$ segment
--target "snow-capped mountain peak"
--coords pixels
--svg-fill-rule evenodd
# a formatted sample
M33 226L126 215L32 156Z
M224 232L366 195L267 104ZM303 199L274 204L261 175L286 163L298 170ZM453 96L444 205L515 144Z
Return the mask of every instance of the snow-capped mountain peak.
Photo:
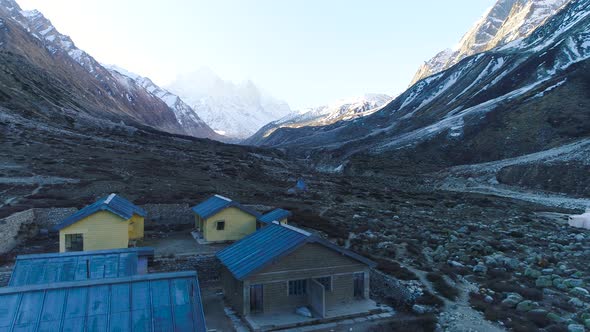
M251 81L235 83L221 79L210 68L202 68L197 71L179 76L174 82L167 87L171 91L185 100L206 123L218 133L222 132L229 137L238 138L245 138L251 135L267 123L278 119L292 112L287 103L275 99L262 91Z
M542 25L551 17L561 10L561 9L572 0L498 0L495 5L486 12L463 37L454 50L444 50L420 67L410 85L412 85L420 80L449 68L468 56L483 52L529 36L535 29Z
M108 69L117 80L123 84L128 86L134 84L141 87L151 94L165 103L173 112L178 122L187 134L197 137L207 137L212 138L215 136L213 132L202 119L201 120L194 110L179 97L160 87L148 78L134 73L115 65L102 65Z

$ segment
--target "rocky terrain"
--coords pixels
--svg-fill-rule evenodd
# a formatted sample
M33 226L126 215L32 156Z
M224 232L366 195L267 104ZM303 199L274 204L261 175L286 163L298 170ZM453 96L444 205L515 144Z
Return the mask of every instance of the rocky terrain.
M378 262L378 270L401 281L411 295L407 302L391 294L375 288L376 300L393 305L399 313L399 320L380 330L453 331L583 331L590 328L590 273L587 258L590 253L590 231L569 227L566 216L581 212L590 205L588 197L588 74L590 2L576 1L525 40L465 59L446 71L420 82L382 109L370 115L325 126L276 129L260 147L232 145L184 135L171 108L140 84L133 101L120 97L124 84L100 65L94 79L78 61L60 51L52 54L43 43L13 18L9 0L0 0L0 163L0 218L35 207L81 207L108 193L117 192L142 205L169 203L189 206L216 192L248 204L282 207L293 211L292 223L321 234ZM42 237L23 244L13 252L0 256L2 265L8 265L15 254L55 247L55 238ZM309 188L306 192L288 191L302 177Z

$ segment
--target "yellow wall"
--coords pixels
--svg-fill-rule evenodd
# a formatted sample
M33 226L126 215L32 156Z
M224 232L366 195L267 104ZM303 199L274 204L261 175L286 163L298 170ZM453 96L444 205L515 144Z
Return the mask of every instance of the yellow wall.
M238 240L256 231L256 217L234 207L230 207L219 212L215 215L206 219L204 225L203 235L206 241L214 242L223 241L233 241ZM225 223L225 229L221 231L216 230L217 223L216 222L224 219Z
M142 217L136 214L134 214L130 220L129 223L129 239L134 240L138 239L142 239L144 236L144 217Z
M79 233L83 234L84 244L84 250L95 250L121 248L127 248L129 240L129 223L122 218L108 211L100 211L79 221L72 225L60 230L60 252L65 252L65 235Z
M285 218L278 221L282 224L288 224L288 220L289 219Z

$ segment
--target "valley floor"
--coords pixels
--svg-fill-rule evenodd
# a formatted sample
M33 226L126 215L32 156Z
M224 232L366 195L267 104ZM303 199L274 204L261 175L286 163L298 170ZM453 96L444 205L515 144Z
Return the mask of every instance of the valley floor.
M397 278L412 291L413 303L397 303L391 295L375 290L380 300L395 307L410 325L398 325L426 331L436 328L436 322L449 331L510 329L524 331L583 323L590 315L590 296L586 290L590 269L586 260L590 252L590 232L568 227L566 215L580 211L587 201L558 197L569 204L550 204L554 198L523 200L519 192L468 192L477 187L440 187L437 178L417 176L357 177L318 173L277 151L219 144L214 142L119 128L90 131L56 129L23 119L4 119L0 123L0 202L0 218L33 207L80 207L107 193L118 192L139 204L154 203L182 203L192 205L213 193L225 194L243 203L282 207L293 211L293 224L316 231L378 262L378 270ZM299 178L304 178L310 190L302 195L290 195L287 190Z

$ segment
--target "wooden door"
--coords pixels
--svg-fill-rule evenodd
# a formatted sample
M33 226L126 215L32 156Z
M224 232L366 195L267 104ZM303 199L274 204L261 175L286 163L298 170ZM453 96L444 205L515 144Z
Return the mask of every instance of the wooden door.
M262 284L259 284L255 285L251 285L250 288L250 313L254 314L257 313L262 313L263 311L263 286Z

